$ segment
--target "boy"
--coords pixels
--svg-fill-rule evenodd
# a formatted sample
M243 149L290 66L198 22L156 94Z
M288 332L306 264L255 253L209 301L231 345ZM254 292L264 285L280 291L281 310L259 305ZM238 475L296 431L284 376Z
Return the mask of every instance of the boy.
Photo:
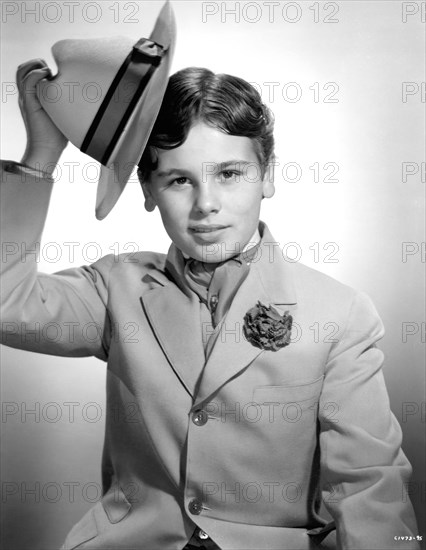
M301 264L289 264L279 253L266 225L259 221L261 200L273 196L273 119L256 91L243 80L202 69L186 69L171 76L162 106L138 168L148 212L158 207L172 244L167 256L148 252L136 254L136 263L108 256L89 266L52 275L36 274L36 264L11 258L3 276L3 320L24 322L93 323L99 328L97 339L26 344L26 348L45 353L77 356L94 355L107 362L107 417L103 465L104 496L70 532L63 548L131 549L282 549L337 548L346 550L400 548L393 535L415 535L415 523L411 506L400 498L402 484L409 479L410 467L400 448L401 431L391 412L381 370L383 354L375 347L384 330L369 298ZM29 250L40 238L52 185L48 173L43 180L24 184L14 173L57 162L66 140L41 109L35 93L20 97L30 139L21 168L8 164L2 188L4 238L26 243ZM328 342L313 343L308 326L333 321L339 329ZM22 67L17 80L34 87L45 71L30 63ZM137 344L126 342L123 326L136 321L142 336ZM320 515L321 499L334 519L327 523ZM15 221L30 203L32 219ZM126 411L136 404L135 422L126 422ZM4 343L24 348L18 334ZM127 487L138 487L136 500L126 491ZM403 548L416 548L414 541Z

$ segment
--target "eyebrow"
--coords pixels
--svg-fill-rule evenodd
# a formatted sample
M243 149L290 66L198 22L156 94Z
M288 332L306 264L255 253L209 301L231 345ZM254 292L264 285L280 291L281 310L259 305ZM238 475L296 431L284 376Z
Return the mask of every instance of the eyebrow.
M234 160L230 160L220 163L218 163L218 165L221 169L234 165L247 166L245 165L256 164L252 162L254 161L250 161L239 159L232 159Z
M158 177L166 177L172 175L172 174L181 173L185 172L185 170L175 168L171 168L171 169L163 171L159 171L157 174Z
M232 159L220 163L216 163L212 161L207 161L203 164L213 164L217 166L222 170L230 166L238 165L243 166L254 164L253 161L250 161L238 159ZM157 173L157 177L167 177L174 174L183 174L188 173L188 170L184 168L171 168L167 170L162 170Z

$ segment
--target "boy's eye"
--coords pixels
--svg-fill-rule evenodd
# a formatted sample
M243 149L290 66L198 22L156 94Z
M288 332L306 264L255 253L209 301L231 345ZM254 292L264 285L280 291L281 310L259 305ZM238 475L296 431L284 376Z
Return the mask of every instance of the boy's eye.
M182 177L184 176L176 178L170 183L178 185L184 185L184 184L189 182L189 179L186 177Z
M230 170L223 170L220 174L222 178L222 179L226 180L230 179L235 178L239 175L236 171Z

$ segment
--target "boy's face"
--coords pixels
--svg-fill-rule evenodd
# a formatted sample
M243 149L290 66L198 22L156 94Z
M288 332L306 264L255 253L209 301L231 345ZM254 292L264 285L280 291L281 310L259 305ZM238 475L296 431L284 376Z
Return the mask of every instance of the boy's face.
M158 167L152 173L149 181L143 185L144 194L151 206L158 205L164 226L170 238L183 253L193 258L206 262L220 262L239 253L250 240L257 230L262 197L271 197L274 193L274 185L268 169L262 179L261 170L252 140L246 137L228 135L203 123L196 123L189 132L186 141L180 146L170 150L156 149L158 156Z

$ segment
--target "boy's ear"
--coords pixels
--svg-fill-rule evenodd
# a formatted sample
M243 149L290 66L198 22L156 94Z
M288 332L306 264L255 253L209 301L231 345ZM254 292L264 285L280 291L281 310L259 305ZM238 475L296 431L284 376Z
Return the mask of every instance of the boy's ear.
M156 206L156 204L153 198L151 197L146 197L145 200L144 205L145 209L147 212L151 212L155 210Z
M151 191L149 185L149 183L145 181L144 182L138 173L139 180L145 199L144 207L147 212L151 212L155 210L156 204L155 200L152 196Z
M264 174L262 182L263 198L270 198L274 195L275 191L274 178L274 173L275 163L276 162L272 161L267 163Z

